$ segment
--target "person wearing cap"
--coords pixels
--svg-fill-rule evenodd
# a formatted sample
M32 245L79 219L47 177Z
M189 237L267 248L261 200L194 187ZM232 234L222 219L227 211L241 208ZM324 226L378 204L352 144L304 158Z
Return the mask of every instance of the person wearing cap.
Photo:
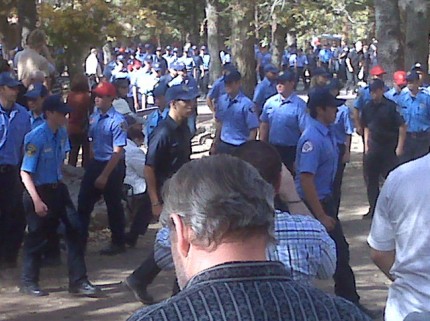
M173 54L171 46L166 46L165 51L165 52L162 57L167 61L167 65L169 69L171 64L172 63L174 62L173 59L172 60Z
M200 56L202 60L202 74L200 78L199 85L200 91L203 98L206 99L206 98L208 94L209 88L208 89L210 75L209 74L211 61L211 57L207 51L207 50L206 46L201 46L200 51Z
M331 128L331 129L335 137L339 153L337 170L333 185L333 196L336 206L336 212L338 216L341 199L341 191L343 176L346 164L350 161L350 154L352 135L354 131L354 128L349 107L344 104L338 107L335 121ZM328 86L330 92L334 97L338 96L342 87L342 86L338 78L332 78Z
M193 50L191 49L185 50L185 48L184 47L183 54L178 60L178 62L184 63L187 74L190 78L193 78L194 77L193 72L195 65L193 57Z
M169 65L168 73L160 77L158 84L159 85L161 85L167 88L169 83L175 78L178 76L178 72L176 69L176 63L171 64L173 65Z
M294 72L296 76L296 86L297 86L300 80L301 79L302 79L304 87L306 88L307 84L306 85L305 72L306 67L307 69L308 64L308 60L306 56L301 48L297 49L297 54L294 60Z
M176 71L177 72L177 76L171 80L168 84L169 88L170 87L177 85L183 84L194 90L198 93L198 89L197 82L195 78L191 76L187 69L186 65L182 62L178 61L173 67Z
M196 46L192 46L195 47L195 50L193 50L193 55L192 57L194 62L193 71L193 76L197 81L199 85L203 72L203 59L201 55L199 53Z
M265 67L272 64L272 56L270 52L268 43L264 40L263 40L259 49L256 53L256 69L257 75L260 81L264 81L263 80L267 74Z
M327 88L318 88L309 94L309 99L307 105L310 115L306 128L299 140L297 148L296 165L297 174L295 178L296 186L299 195L307 204L313 214L325 227L336 244L337 254L336 270L334 275L335 287L335 294L356 304L360 307L358 295L356 289L355 278L349 263L349 246L343 233L340 220L336 215L336 210L333 195L333 184L336 173L338 160L338 153L336 141L330 127L336 119L337 107L342 105L346 101L336 99Z
M310 82L310 86L309 93L310 93L317 88L324 88L328 84L330 79L330 75L328 71L325 69L321 67L316 67L312 72L312 77Z
M149 92L153 89L156 77L153 71L152 56L146 56L144 63L144 67L140 68L133 76L131 85L133 86L133 90L134 106L135 110L137 111L141 109L145 109L147 104L147 96Z
M71 108L64 103L61 95L54 95L47 98L43 104L43 109L46 119L45 123L37 127L26 135L24 146L25 153L21 168L21 177L26 189L24 200L28 230L24 243L23 268L21 278L20 293L35 296L44 296L49 294L39 287L40 260L50 234L55 233L60 221L64 223L68 257L69 283L69 293L90 296L95 296L101 291L88 281L84 255L84 250L78 216L69 194L68 188L62 181L63 177L62 168L66 155L70 148L65 126L67 122L67 114L71 112Z
M215 137L211 149L211 154L231 154L241 145L250 140L255 140L259 124L258 117L255 111L254 105L250 99L244 95L241 89L241 74L237 71L233 71L225 75L225 87L226 93L219 98L217 108L215 112L215 118L217 123Z
M134 118L140 123L143 123L143 118L137 116L135 112L131 109L127 99L129 98L127 96L129 92L129 85L130 83L128 79L116 79L113 83L114 87L115 85L117 95L112 104L112 105L116 111L123 115L129 115Z
M0 75L0 269L10 267L15 267L19 250L22 240L25 227L25 220L24 215L16 208L22 208L22 191L22 187L19 176L19 166L22 160L22 154L24 138L27 133L31 130L30 116L27 110L22 106L16 103L19 82L8 72L2 72Z
M280 154L282 161L291 173L295 173L294 163L295 161L297 144L302 132L305 130L307 117L306 104L294 91L296 78L294 72L287 71L280 74L277 80L277 94L268 99L264 105L262 113L260 117L260 140L268 142L274 146Z
M91 88L100 81L101 75L102 77L102 72L100 64L97 57L98 51L96 48L92 48L89 55L88 56L85 61L85 72L88 78L90 88Z
M216 108L219 97L221 97L224 93L225 95L225 83L224 79L226 74L234 70L236 70L234 66L230 64L224 64L222 67L222 73L221 77L216 80L209 91L207 97L206 102L212 113L215 113Z
M197 97L196 91L184 85L176 85L169 88L166 93L167 100L170 101L170 107L168 115L155 129L149 142L144 173L151 204L153 216L158 218L162 211L163 205L163 201L161 197L161 190L165 182L186 163L190 161L191 151L191 140L192 136L187 123L187 118L193 115L194 101ZM136 270L126 278L125 283L130 290L134 292L139 299L146 304L150 304L155 301L147 292L147 287L155 278L159 274L161 270L156 264L153 250Z
M148 146L151 137L154 130L158 125L161 121L167 117L169 112L169 108L168 103L165 96L168 86L160 83L153 89L152 94L154 98L154 105L159 108L147 116L144 129L146 144Z
M355 44L353 49L349 50L345 60L347 77L346 90L347 94L349 91L354 92L356 89L357 85L359 81L358 76L363 67L364 61L363 45L361 41L357 41Z
M258 83L255 89L253 99L254 104L255 102L256 111L257 115L260 115L263 107L268 98L272 97L273 95L277 94L276 85L276 79L280 70L272 64L266 64L264 67L264 72L265 76L260 83Z
M415 71L411 71L406 75L407 84L407 88L404 89L397 101L401 111L401 113L407 125L407 134L404 153L401 158L401 164L421 157L429 152L430 140L430 96L425 93L425 91L420 88L420 79L419 74Z
M324 47L319 51L318 55L318 59L320 67L324 68L327 72L330 70L331 70L331 65L333 54L331 50L327 44L326 43L322 46Z
M111 83L103 82L98 85L94 90L96 111L90 117L89 139L92 158L87 167L81 183L78 199L78 210L84 229L84 241L87 242L90 218L95 204L99 199L102 194L106 203L110 230L111 230L111 244L101 251L101 255L115 255L125 251L125 217L122 202L122 189L125 172L124 147L127 143L127 125L123 115L119 113L112 107L112 103L117 94L115 88Z
M405 71L395 71L393 75L393 87L386 92L385 95L386 98L391 100L397 104L397 101L403 89L406 87L407 83L406 77L407 75Z
M31 129L33 129L44 123L45 119L42 109L43 103L49 93L48 89L44 85L40 84L31 85L25 95L29 109L30 118L31 122Z
M362 218L372 218L374 213L377 199L379 195L379 187L380 177L386 178L391 171L398 165L398 159L403 153L405 147L406 131L406 125L404 120L398 111L395 103L384 96L385 90L385 83L380 79L374 79L369 86L372 99L366 104L362 112L361 123L364 133L364 153L365 157L364 168L367 179L367 192L370 208L369 213Z
M157 47L156 50L156 52L154 56L154 63L158 63L159 64L159 68L161 68L161 75L164 75L166 72L168 68L168 63L167 61L162 54L162 49L161 47Z

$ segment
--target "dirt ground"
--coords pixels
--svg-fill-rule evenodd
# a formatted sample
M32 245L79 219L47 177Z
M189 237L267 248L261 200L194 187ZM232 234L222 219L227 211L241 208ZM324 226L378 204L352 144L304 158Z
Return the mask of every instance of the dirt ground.
M15 321L55 321L65 320L74 321L93 320L114 321L124 320L136 310L142 306L126 288L121 283L145 257L151 249L158 225L151 225L149 231L145 236L140 238L136 247L119 256L111 257L99 256L98 251L108 243L108 231L102 231L95 234L88 250L87 257L88 274L91 281L101 287L106 297L96 299L72 297L67 291L67 270L65 264L59 267L42 269L40 285L51 293L48 297L34 298L21 295L18 291L19 276L20 268L0 271L0 320ZM347 165L344 179L342 201L340 213L345 233L350 244L351 256L351 265L355 273L358 288L362 304L372 309L383 309L385 303L389 282L372 263L369 257L369 250L366 240L371 222L360 217L368 210L362 174L361 154L362 150L361 139L357 136L353 136L352 161ZM166 298L170 295L173 282L173 273L162 272L148 290L159 300ZM332 281L317 282L317 286L328 292L332 292L333 285ZM196 143L194 148L196 158L209 149L207 144L201 146ZM207 110L203 109L201 120L208 120ZM62 261L65 262L65 254L63 253Z

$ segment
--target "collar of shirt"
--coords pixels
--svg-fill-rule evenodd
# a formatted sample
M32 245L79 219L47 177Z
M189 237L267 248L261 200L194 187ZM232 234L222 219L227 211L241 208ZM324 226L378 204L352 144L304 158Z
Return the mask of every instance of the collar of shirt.
M234 98L233 98L228 95L227 96L229 102L229 106L233 105L234 104L239 102L242 94L240 91Z
M34 113L30 110L28 112L33 122L38 119L40 119L44 120L45 118L43 113L42 113L39 115L35 117Z
M205 270L196 275L186 284L185 289L195 285L213 280L226 279L260 279L270 277L284 277L289 280L288 275L283 264L279 262L261 261L248 261L244 262L232 262L221 264Z
M322 135L327 136L329 133L329 127L328 127L316 119L309 117L309 121L311 126L317 129Z
M4 107L0 105L0 113L4 114L7 117L11 119L15 116L18 111L17 104L15 103L13 107L8 111L3 108Z
M279 94L280 102L281 100L281 105L293 103L294 99L296 95L296 94L297 93L293 92L286 98L281 94Z
M103 114L99 108L96 109L96 111L97 115L101 118L113 117L115 112L115 109L111 106L107 111L107 112Z
M167 125L174 130L175 130L183 124L178 124L174 119L169 116L171 115L167 115L167 117L165 119ZM186 123L186 122L187 121L183 122Z

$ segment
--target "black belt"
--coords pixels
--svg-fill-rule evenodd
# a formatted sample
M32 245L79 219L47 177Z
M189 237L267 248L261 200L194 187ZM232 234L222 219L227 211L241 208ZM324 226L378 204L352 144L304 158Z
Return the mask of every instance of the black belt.
M17 169L17 166L13 165L5 164L7 165L0 165L0 174L13 172L14 171Z
M413 138L425 138L430 137L430 133L428 132L407 132L407 136L409 136Z
M37 188L44 189L54 190L58 189L58 187L63 183L59 182L58 182L56 183L43 184L38 186L37 187Z

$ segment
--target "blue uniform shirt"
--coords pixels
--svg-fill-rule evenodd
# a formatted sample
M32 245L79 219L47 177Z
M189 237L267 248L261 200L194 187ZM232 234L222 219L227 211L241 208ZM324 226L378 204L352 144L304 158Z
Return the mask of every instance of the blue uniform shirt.
M34 113L32 111L28 111L29 115L30 115L31 129L34 129L39 126L45 122L45 119L44 114L38 115L40 116L35 117Z
M259 127L258 117L254 111L254 105L250 99L245 96L241 91L234 99L231 99L229 95L225 94L220 97L215 115L216 119L222 123L221 134L221 140L226 143L238 146L248 141L250 131Z
M25 135L31 130L30 117L26 109L16 103L9 114L0 106L0 165L18 165L22 158L23 144Z
M348 135L352 135L354 131L354 128L349 109L347 105L343 105L339 107L337 113L335 123L331 126L331 130L335 137L337 144L345 144L347 134Z
M259 63L260 63L260 67L263 67L267 65L272 63L272 56L270 52L267 52L263 54L259 50L256 55L256 58Z
M302 132L305 130L307 117L306 104L303 100L294 93L285 99L280 93L266 100L260 120L263 122L269 123L270 127L269 134L269 142L274 145L283 146L297 146L298 141Z
M226 93L225 90L225 85L224 78L223 76L219 78L213 83L213 85L208 94L208 97L213 100L215 100L215 102L216 104L219 97Z
M308 64L308 60L306 56L307 55L301 54L303 55L297 55L295 60L295 64L296 62L298 68L304 68L306 64L307 66Z
M389 89L384 95L386 98L391 100L397 104L401 93L397 92L396 88L392 87L394 88Z
M299 140L297 148L296 160L297 172L295 179L296 188L301 198L305 199L300 177L300 173L310 173L314 175L314 181L319 200L322 200L332 194L332 187L337 169L338 157L338 150L334 136L328 127L317 120L310 117L306 128Z
M112 106L103 116L98 108L90 117L89 137L92 142L95 160L100 161L109 161L113 153L114 147L124 147L127 143L127 125L124 116L116 111Z
M407 125L407 131L412 133L421 132L430 132L430 96L423 91L419 91L415 97L412 97L410 91L406 87L402 92L397 102L399 106L401 114L403 117Z
M51 184L59 182L62 178L62 166L66 157L66 153L70 151L70 147L67 134L65 127L60 127L55 135L46 122L33 130L25 136L25 153L21 169L22 170L30 173L36 186L44 184Z
M203 69L205 70L209 70L211 58L209 54L205 54L202 56L203 64Z
M271 81L266 77L256 86L254 94L253 101L257 106L258 111L260 111L264 105L268 98L269 98L277 94L276 83Z
M321 49L318 55L320 61L324 63L329 63L330 59L332 58L333 54L330 49Z
M157 110L148 115L145 125L144 131L146 140L149 142L150 137L155 128L156 128L161 120L166 119L167 116L169 112L169 108L167 107L162 111L164 112L160 112L160 110Z

